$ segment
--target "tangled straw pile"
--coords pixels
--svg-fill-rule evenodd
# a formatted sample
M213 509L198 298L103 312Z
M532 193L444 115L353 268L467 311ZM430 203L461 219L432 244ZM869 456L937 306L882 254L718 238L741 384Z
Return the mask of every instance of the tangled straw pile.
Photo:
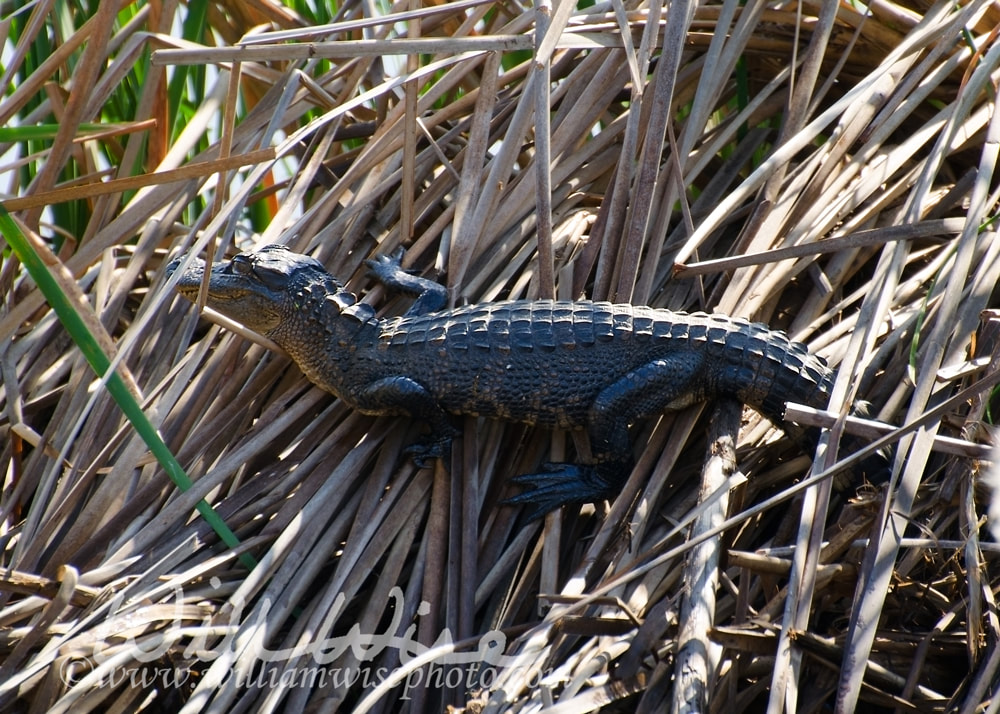
M711 711L998 710L1000 549L987 538L975 481L998 375L996 319L1000 242L996 237L1000 2L829 3L503 3L481 0L385 7L349 0L329 16L326 2L211 2L207 3L94 3L93 16L73 16L45 3L0 7L5 36L0 174L5 201L0 358L4 482L0 500L0 709L20 711L440 711L448 705L527 711L554 702L580 712L619 700L622 710L649 711L707 701ZM862 397L880 421L919 427L890 434L897 474L890 485L863 487L845 509L830 503L830 479L799 489L811 456L747 413L736 457L747 482L697 507L709 409L691 409L636 428L637 468L619 499L527 525L499 502L514 490L507 480L573 448L568 436L468 419L450 464L420 471L400 455L421 425L362 416L312 387L283 355L203 319L166 286L165 262L186 251L214 256L278 240L313 254L359 293L371 287L362 261L405 245L407 267L446 280L456 301L558 295L727 312L781 326L840 368L833 411ZM178 489L149 451L156 437L122 415L133 398L194 483ZM123 375L102 388L84 356ZM372 302L397 315L406 305L373 290ZM960 438L950 454L935 450L936 435ZM51 308L63 294L71 335ZM102 350L80 351L88 331Z

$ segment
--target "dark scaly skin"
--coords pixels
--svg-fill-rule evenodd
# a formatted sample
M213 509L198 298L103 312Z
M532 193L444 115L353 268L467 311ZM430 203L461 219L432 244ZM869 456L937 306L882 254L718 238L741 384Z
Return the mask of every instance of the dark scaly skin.
M419 296L405 316L379 320L370 306L360 303L315 260L275 245L212 266L207 305L269 338L286 350L311 381L366 414L412 416L431 425L429 438L407 449L418 465L446 453L456 432L453 415L481 416L550 427L588 430L594 462L547 464L544 473L519 476L516 482L535 486L508 502L531 505L533 518L569 502L589 502L617 495L633 463L627 428L632 422L718 396L734 397L780 423L787 401L826 408L834 375L822 359L767 326L729 317L587 301L511 301L479 304L445 310L446 291L439 284L404 273L396 261L384 258L369 263L376 278L390 287ZM205 271L200 261L182 275L177 287L182 296L195 300Z

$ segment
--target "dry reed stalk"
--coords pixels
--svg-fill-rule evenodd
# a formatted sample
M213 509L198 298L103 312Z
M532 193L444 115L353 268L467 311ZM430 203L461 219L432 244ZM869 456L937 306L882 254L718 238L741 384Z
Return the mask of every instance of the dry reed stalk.
M309 25L315 3L208 3L203 41L168 36L183 14L178 4L100 3L102 15L72 24L43 2L1 19L8 32L0 116L10 129L59 122L47 139L0 135L7 207L22 227L52 245L64 284L133 379L145 412L195 483L187 493L176 489L96 378L16 259L1 269L0 356L4 483L0 498L0 708L69 711L159 707L168 711L433 710L488 701L499 711L553 703L579 711L626 699L638 711L656 710L672 695L685 557L707 542L723 553L712 626L692 638L722 648L718 666L700 674L711 710L887 707L969 711L996 705L1000 642L998 549L980 532L985 505L974 488L976 461L933 451L938 435L985 442L997 347L979 314L998 305L1000 242L996 238L1000 3L872 3L870 15L846 4L682 3L506 4L475 0L418 7L402 1L376 17L353 1ZM635 427L636 467L618 499L526 523L499 502L513 491L507 479L572 452L562 435L468 419L450 463L421 471L399 455L421 426L352 414L256 336L204 320L170 291L162 266L182 253L221 255L275 240L312 253L380 310L397 315L406 304L370 284L363 259L406 245L405 266L446 280L453 302L518 297L617 297L664 307L726 311L782 326L839 367L832 412L861 397L880 420L913 430L884 437L897 446L892 486L870 486L841 511L830 505L830 479L801 480L810 460L758 416L746 413L736 461L749 480L733 490L725 522L693 529L705 418L698 408ZM193 509L204 497L258 563L250 572ZM818 474L834 463L835 437L812 468ZM476 655L480 639L499 632L507 642Z

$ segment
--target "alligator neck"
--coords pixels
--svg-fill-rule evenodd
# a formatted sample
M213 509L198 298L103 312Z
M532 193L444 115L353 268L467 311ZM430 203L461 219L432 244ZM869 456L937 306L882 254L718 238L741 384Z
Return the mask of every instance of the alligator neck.
M295 297L295 316L286 320L268 335L288 353L310 380L320 387L350 401L349 386L357 381L352 369L357 354L376 342L380 323L373 309L365 303L358 303L354 295L342 289L332 291L326 286L305 286Z

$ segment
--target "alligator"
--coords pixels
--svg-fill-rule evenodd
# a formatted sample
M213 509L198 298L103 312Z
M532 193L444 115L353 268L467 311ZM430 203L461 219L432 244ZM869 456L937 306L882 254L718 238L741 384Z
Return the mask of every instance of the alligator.
M634 466L628 430L632 423L712 398L735 398L779 424L789 400L825 409L835 376L824 360L784 333L750 321L716 314L686 313L633 305L590 301L516 300L474 304L448 309L445 287L402 270L399 255L367 261L373 277L390 289L416 296L413 305L403 316L379 318L373 308L355 297L316 260L279 245L270 245L211 266L206 305L279 344L314 383L365 414L409 416L430 425L429 435L405 450L419 468L447 454L458 431L453 418L462 415L588 432L591 455L581 463L546 463L540 473L518 476L514 482L531 488L505 501L529 506L531 519L569 503L614 499ZM204 278L205 264L194 257L176 285L181 295L195 302ZM168 275L181 264L178 258L167 267Z

